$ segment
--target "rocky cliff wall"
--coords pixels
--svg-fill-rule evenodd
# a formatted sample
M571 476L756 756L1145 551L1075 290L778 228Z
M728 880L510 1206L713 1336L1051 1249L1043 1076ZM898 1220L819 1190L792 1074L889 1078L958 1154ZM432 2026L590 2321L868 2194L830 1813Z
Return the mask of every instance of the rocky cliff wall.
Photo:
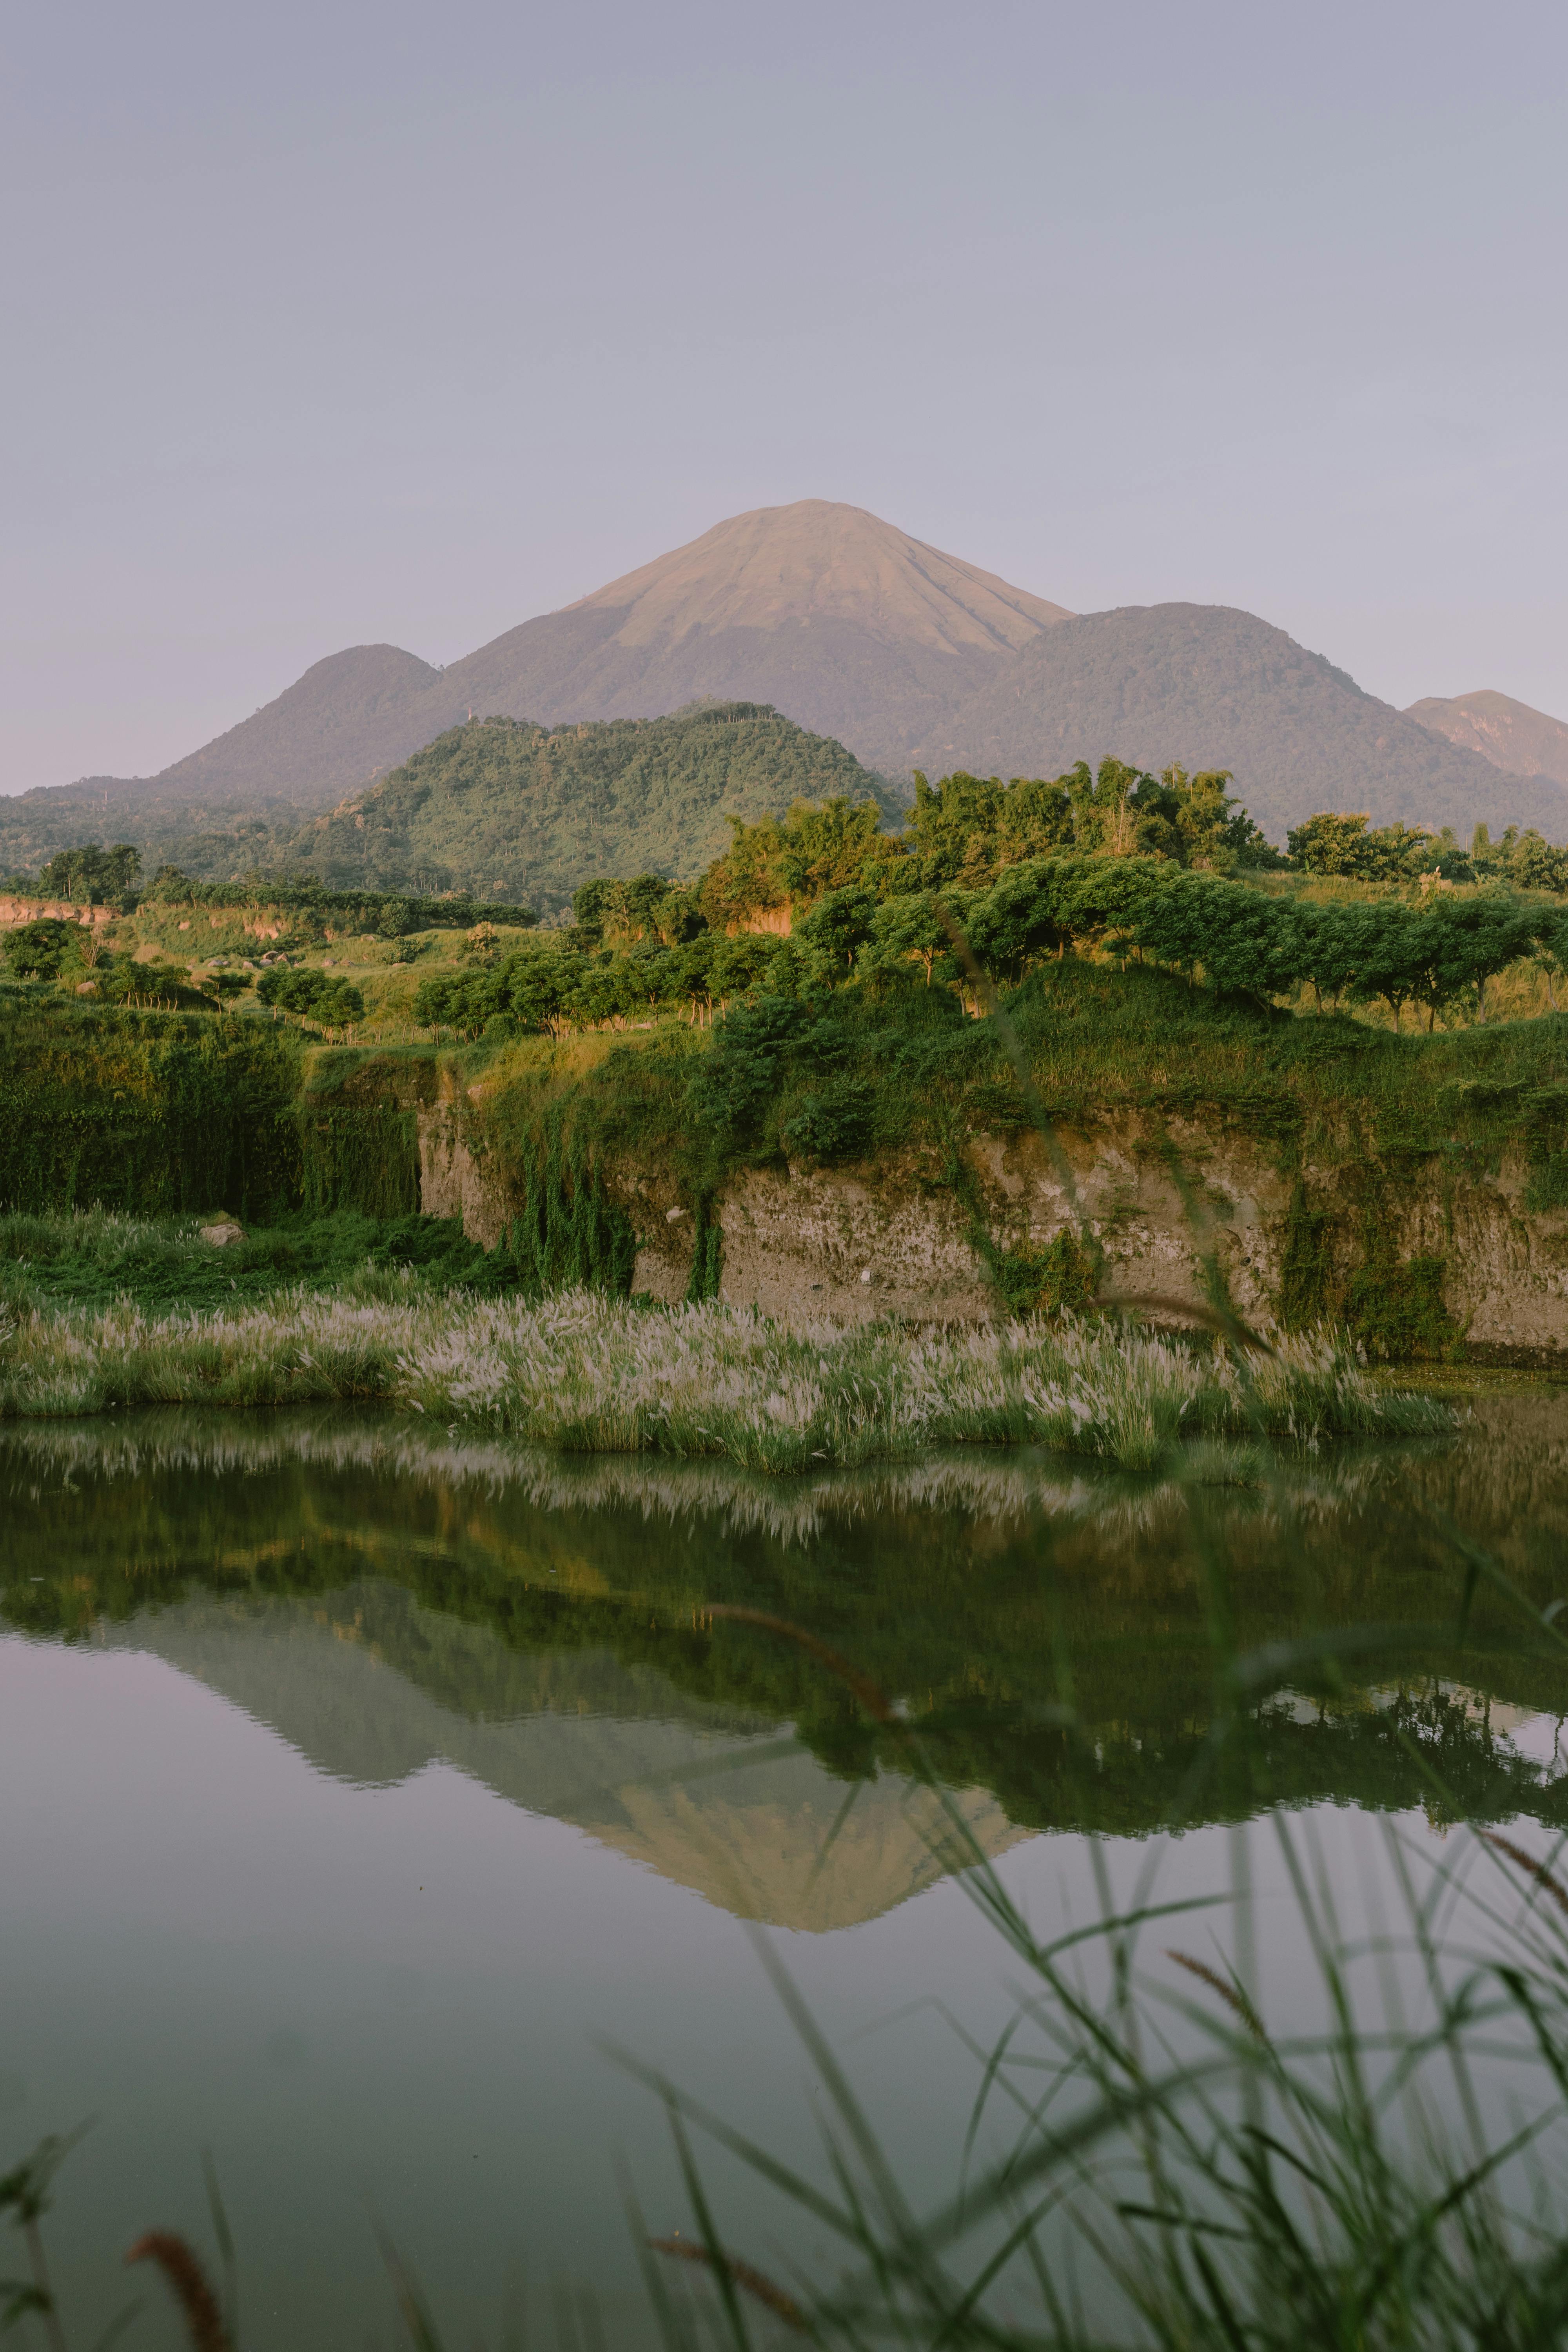
M1255 1143L1173 1123L1154 1137L1131 1118L1059 1138L1054 1157L1037 1137L970 1139L968 1200L913 1165L742 1171L711 1212L722 1229L721 1297L782 1318L978 1319L1004 1311L1002 1293L976 1240L983 1234L994 1264L1026 1265L1065 1234L1087 1255L1100 1298L1137 1300L1158 1321L1204 1305L1205 1255L1222 1268L1237 1307L1251 1320L1344 1318L1387 1353L1463 1353L1474 1360L1568 1367L1568 1209L1529 1211L1524 1164L1396 1176L1371 1164L1281 1174L1274 1154ZM483 1144L483 1093L462 1098L448 1079L446 1099L420 1118L421 1202L427 1213L461 1216L469 1237L493 1246L519 1200L504 1165ZM668 1174L652 1168L622 1179L617 1188L640 1237L634 1287L670 1302L685 1296L690 1276L696 1223Z

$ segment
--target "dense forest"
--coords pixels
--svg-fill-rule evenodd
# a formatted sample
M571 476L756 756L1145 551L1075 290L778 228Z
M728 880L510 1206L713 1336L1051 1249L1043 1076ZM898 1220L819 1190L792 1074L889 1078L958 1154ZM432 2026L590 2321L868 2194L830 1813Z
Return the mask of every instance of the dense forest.
M723 847L731 813L749 822L784 814L796 800L868 795L888 814L894 806L883 789L838 742L809 734L766 706L724 703L657 719L589 723L548 730L525 721L490 717L445 732L367 793L276 845L278 863L336 887L435 892L458 889L497 899L525 899L544 912L566 907L585 877L598 872L656 870L672 880L694 877Z

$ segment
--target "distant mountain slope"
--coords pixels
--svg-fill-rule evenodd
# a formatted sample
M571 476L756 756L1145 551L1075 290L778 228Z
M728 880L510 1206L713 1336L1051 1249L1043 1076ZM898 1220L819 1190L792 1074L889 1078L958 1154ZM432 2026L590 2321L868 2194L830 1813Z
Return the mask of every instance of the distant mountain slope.
M911 767L1047 773L1111 752L1140 763L1229 766L1241 798L1275 838L1318 808L1366 809L1376 821L1538 825L1554 841L1568 839L1568 728L1492 695L1401 714L1258 616L1228 608L1174 604L1077 616L848 505L810 499L740 515L563 610L524 623L442 671L390 645L355 647L320 662L263 709L152 780L101 779L0 801L0 869L35 869L53 850L85 838L134 840L150 866L164 859L216 878L300 854L364 879L367 858L402 887L430 888L460 836L459 878L486 892L524 869L562 891L646 840L666 845L646 862L687 872L722 840L710 805L682 851L647 811L615 818L554 806L555 849L531 814L525 839L505 856L491 818L458 819L456 802L418 822L395 795L366 826L315 820L457 727L499 715L543 730L580 721L650 719L706 698L770 705L903 787ZM419 863L393 877L394 842ZM1434 712L1461 708L1472 716L1434 728Z
M1543 775L1568 788L1568 724L1492 689L1450 698L1428 698L1408 706L1405 714L1429 730L1482 755L1498 767L1520 773Z
M660 719L584 723L552 731L503 717L476 720L446 732L370 791L276 845L279 860L339 887L471 888L477 896L525 900L545 913L567 903L576 887L595 875L655 871L674 878L691 878L728 844L727 810L750 819L784 812L796 797L890 798L841 744L806 732L763 705L719 704Z
M584 719L657 717L703 698L768 702L896 774L910 766L910 748L1023 646L1064 617L1065 609L918 541L860 509L818 499L741 515L566 608L524 623L442 671L393 646L355 646L318 663L265 708L152 779L96 778L0 802L0 865L29 865L80 835L78 794L95 795L102 833L157 845L233 828L232 808L256 813L331 807L472 714L531 719L547 727Z
M164 771L153 781L166 793L216 803L251 797L260 790L276 798L328 805L364 782L374 771L392 766L407 754L411 727L420 740L428 740L428 706L440 696L442 673L416 656L389 644L350 648L316 663L280 696L238 725Z
M910 747L1019 651L1067 616L1064 609L920 541L860 509L818 499L741 515L565 609L522 625L449 668L443 682L481 711L528 712L548 723L583 717L633 717L670 709L701 695L771 701L814 731L836 735L869 764L897 772L908 766Z
M285 692L249 718L152 779L100 777L0 800L0 868L32 870L58 849L87 838L132 840L146 862L192 862L205 872L201 843L238 835L259 855L277 830L290 831L311 811L331 806L400 760L447 721L439 670L397 647L383 645L352 648L317 662Z
M1248 811L1276 839L1314 810L1365 810L1378 824L1400 819L1468 833L1476 822L1538 824L1554 841L1568 835L1568 793L1544 778L1507 775L1476 751L1447 741L1362 689L1343 672L1255 615L1228 607L1171 604L1074 617L1044 633L960 710L927 754L933 770L958 764L1005 774L1054 772L1078 758L1109 753L1137 764L1228 767Z

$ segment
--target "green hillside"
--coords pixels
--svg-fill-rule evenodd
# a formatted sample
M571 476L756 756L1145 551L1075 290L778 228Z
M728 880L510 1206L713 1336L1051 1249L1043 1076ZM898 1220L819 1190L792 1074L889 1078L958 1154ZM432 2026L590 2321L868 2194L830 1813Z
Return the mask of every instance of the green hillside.
M566 905L585 878L606 873L656 872L675 879L694 878L730 842L727 812L750 820L784 814L797 798L885 799L885 790L840 743L805 731L766 705L731 703L696 707L663 719L585 723L552 730L497 716L449 730L371 790L277 845L279 861L334 887L471 890L479 896L522 899L545 913Z

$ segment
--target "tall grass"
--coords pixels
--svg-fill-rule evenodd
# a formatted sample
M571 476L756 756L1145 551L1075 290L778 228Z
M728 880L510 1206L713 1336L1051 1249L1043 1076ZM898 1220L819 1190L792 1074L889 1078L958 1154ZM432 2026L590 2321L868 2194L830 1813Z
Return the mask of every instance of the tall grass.
M946 1846L1023 1982L1011 2019L989 2044L973 2043L973 2102L951 2122L952 2186L932 2203L905 2189L902 2165L766 1941L755 1939L820 2088L825 2161L812 2173L784 2164L745 2126L699 2105L637 2058L624 2060L664 2100L684 2158L700 2244L731 2347L758 2342L741 2265L721 2234L692 2150L699 2140L764 2181L825 2251L784 2277L804 2336L835 2348L889 2344L1094 2352L1111 2347L1228 2347L1228 2352L1543 2351L1568 2330L1568 1893L1545 1853L1482 1830L1442 1860L1391 1827L1382 1847L1392 1921L1347 1935L1310 1832L1279 1811L1269 1825L1306 1969L1273 1996L1257 1969L1247 1852L1224 1897L1158 1897L1151 1874L1123 1901L1104 1870L1102 1916L1048 1940L1038 1937L947 1800ZM689 2313L665 2302L669 2352L693 2352L701 2338Z
M132 1301L145 1308L208 1307L240 1297L251 1304L289 1288L331 1289L360 1299L410 1296L408 1282L382 1282L382 1275L416 1269L425 1289L515 1287L512 1264L464 1239L460 1221L411 1214L381 1218L343 1207L320 1215L293 1212L273 1226L255 1226L220 1248L202 1238L212 1215L191 1213L147 1218L94 1208L64 1213L0 1214L0 1308L19 1311Z
M63 1416L152 1404L265 1405L374 1399L458 1425L479 1425L560 1452L714 1454L769 1474L910 1456L946 1444L1035 1444L1142 1469L1157 1465L1176 1440L1267 1436L1299 1450L1347 1435L1419 1435L1451 1426L1447 1406L1378 1387L1350 1346L1327 1332L1289 1339L1245 1370L1229 1354L1097 1323L1007 1322L953 1333L922 1334L886 1326L784 1326L717 1302L655 1311L581 1291L534 1302L422 1294L413 1276L386 1268L373 1276L379 1298L284 1293L264 1305L156 1315L123 1300L103 1309L12 1312L0 1326L0 1416Z

